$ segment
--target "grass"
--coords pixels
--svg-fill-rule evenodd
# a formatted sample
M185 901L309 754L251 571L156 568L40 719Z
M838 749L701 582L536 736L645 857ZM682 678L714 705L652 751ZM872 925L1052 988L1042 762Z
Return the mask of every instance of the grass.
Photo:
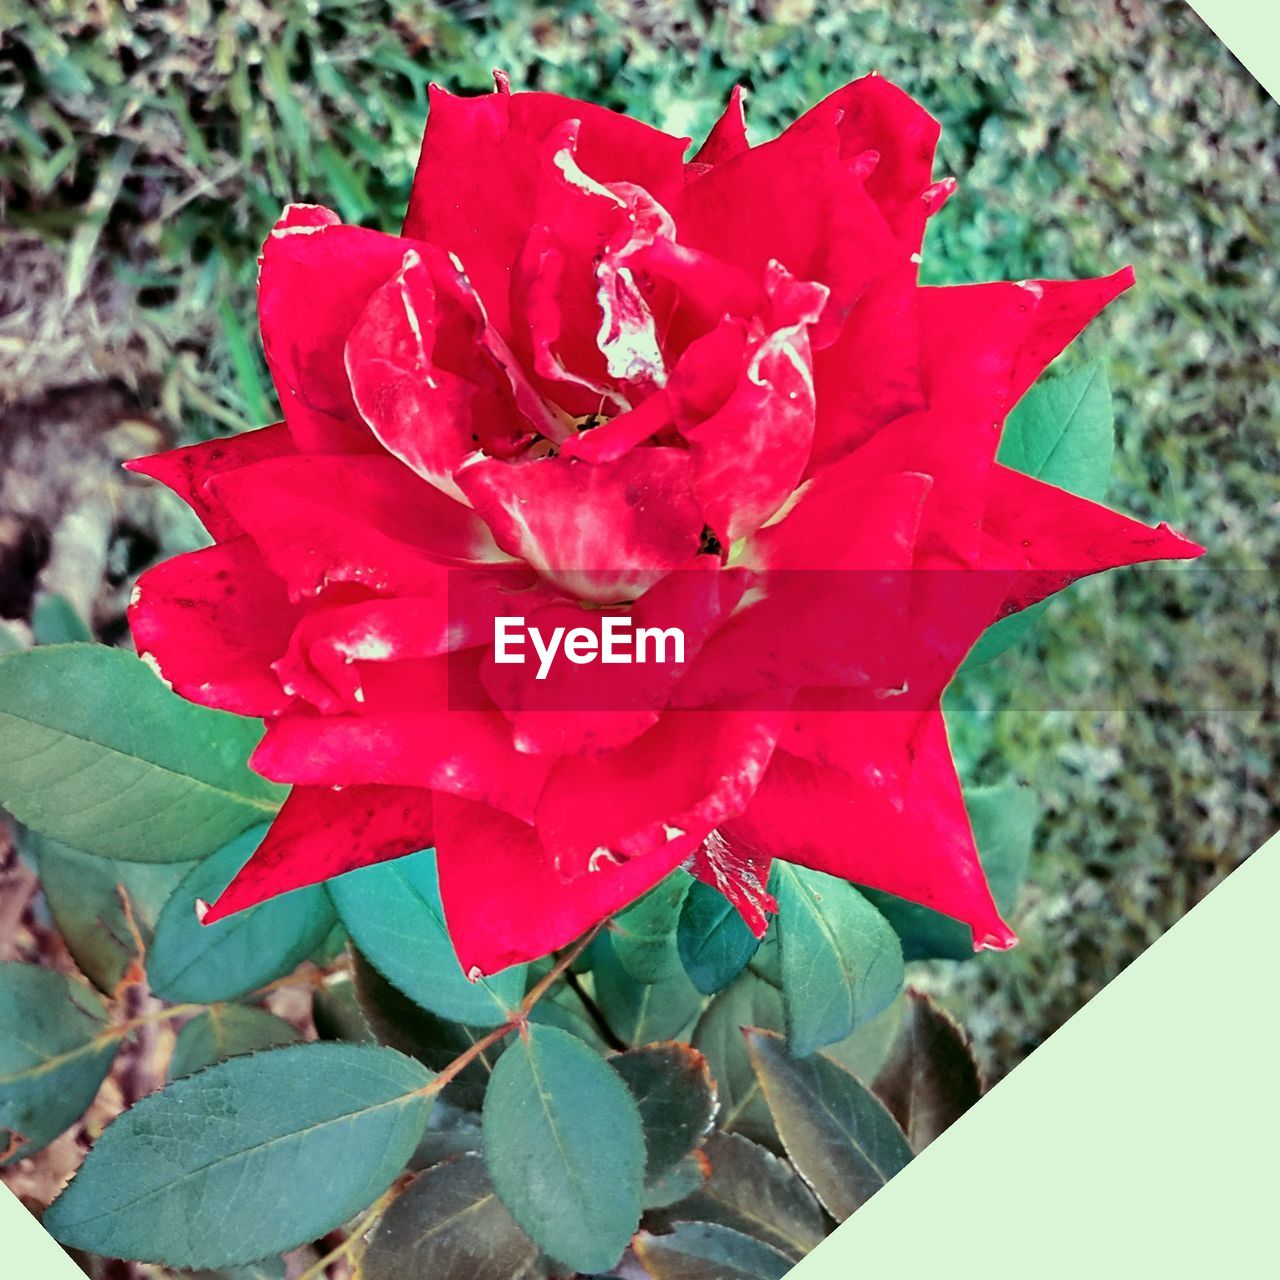
M1120 428L1112 503L1147 519L1165 518L1211 548L1205 570L1133 572L1086 584L1052 606L1032 641L968 676L951 696L954 736L966 779L1030 779L1046 802L1032 881L1018 919L1025 945L1010 956L984 958L943 979L996 1071L1014 1063L1183 913L1280 822L1274 589L1280 485L1275 453L1280 415L1275 192L1280 112L1182 2L1078 0L1009 4L955 0L687 3L384 3L379 0L188 1L176 4L0 0L0 396L16 397L87 376L119 377L186 439L266 421L275 410L252 323L256 249L284 202L330 203L345 219L394 230L405 200L432 79L459 90L487 88L491 67L507 68L515 86L574 93L696 137L709 126L734 82L748 86L752 131L761 138L851 76L876 68L922 99L945 125L940 164L962 187L929 234L926 269L935 281L1096 273L1133 261L1141 282L1083 342L1109 361Z

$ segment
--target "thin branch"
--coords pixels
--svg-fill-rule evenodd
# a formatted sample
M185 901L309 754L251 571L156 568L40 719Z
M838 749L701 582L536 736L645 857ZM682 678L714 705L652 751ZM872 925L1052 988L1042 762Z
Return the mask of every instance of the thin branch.
M513 1031L524 1026L532 1009L546 993L570 968L608 922L603 920L584 935L558 959L553 967L525 996L517 1010L511 1013L507 1021L484 1036L451 1062L420 1091L423 1095L437 1093L474 1060Z
M330 1266L346 1257L406 1187L409 1180L400 1178L377 1199L360 1220L356 1223L343 1241L302 1273L297 1280L322 1280Z
M189 1015L197 1014L208 1008L208 1004L187 1002L168 1006L115 1023L105 1028L96 1035L95 1042L102 1043L124 1038L136 1030ZM245 996L245 1000L254 1000L278 989L301 986L317 989L324 987L330 977L342 967L336 965L332 971L310 966L268 983ZM118 991L117 998L124 993Z
M521 1021L526 1019L529 1012L562 975L567 972L586 950L598 935L610 923L607 918L596 925L579 939L565 954L558 959L552 969L527 993L520 1007Z
M115 892L121 907L126 927L134 947L134 951L112 993L112 1000L123 1007L127 995L143 985L146 980L145 966L146 944L136 920L130 896L123 883L116 885Z
M474 1060L513 1031L524 1026L532 1009L560 978L570 972L572 966L608 922L602 921L580 939L558 959L551 969L524 997L517 1009L510 1012L507 1020L478 1040L451 1062L417 1093L421 1095L433 1095L441 1090ZM401 1179L379 1198L352 1229L344 1240L305 1271L298 1280L322 1280L331 1265L347 1256L407 1185L411 1179Z
M121 1039L138 1029L205 1010L208 1006L197 1003L185 1003L170 1006L128 1019L105 1028L94 1037L94 1042L105 1043L115 1039Z

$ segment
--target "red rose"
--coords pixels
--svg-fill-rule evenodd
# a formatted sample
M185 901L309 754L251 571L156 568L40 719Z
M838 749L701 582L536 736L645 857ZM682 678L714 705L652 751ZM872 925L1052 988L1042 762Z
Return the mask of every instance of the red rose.
M900 90L872 76L834 93L767 145L748 147L738 94L692 162L684 141L590 104L539 93L458 98L436 89L402 237L346 226L321 207L291 206L263 246L260 327L285 422L138 463L189 501L217 542L145 574L131 616L136 642L184 697L268 722L254 767L294 787L265 842L206 917L211 921L276 893L435 844L449 927L464 968L487 972L555 949L683 864L724 891L762 932L769 860L775 855L932 906L971 925L978 947L1011 944L977 861L937 698L984 626L1083 575L1123 563L1198 554L1194 544L1004 468L993 460L1004 416L1049 362L1133 277L1129 270L1098 280L921 288L916 281L924 224L953 188L930 177L938 125ZM678 619L689 651L594 695L588 668L560 665L540 684L495 658L494 618L503 613L551 626ZM856 626L823 626L813 572L856 583Z

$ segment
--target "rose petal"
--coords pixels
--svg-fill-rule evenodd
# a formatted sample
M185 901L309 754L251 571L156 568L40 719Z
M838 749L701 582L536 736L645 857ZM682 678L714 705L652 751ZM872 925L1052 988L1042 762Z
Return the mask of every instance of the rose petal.
M821 471L808 482L818 492L888 476L909 473L929 475L933 481L925 500L916 537L917 565L928 557L954 565L976 567L981 536L981 514L998 431L994 423L980 428L937 408L893 419L847 457Z
M290 432L299 450L333 453L381 452L362 421L353 401L342 356L348 336L371 294L397 272L411 243L373 230L342 225L335 214L312 206L290 206L264 243L260 261L258 310L265 354Z
M695 854L689 865L690 872L698 879L719 890L728 901L735 906L755 937L762 938L768 927L768 913L776 913L778 906L776 899L767 890L772 860L769 854L746 846L741 840L731 840L719 831L713 831Z
M750 601L716 630L672 696L676 706L706 706L745 696L814 685L896 689L908 676L907 658L916 535L931 478L904 473L835 484L826 475L815 481L783 518L750 536L734 562L752 573Z
M433 359L437 324L436 293L428 270L417 253L408 251L397 274L372 293L345 343L345 361L355 405L381 444L425 480L455 499L463 500L452 474L479 441L473 438L471 402L479 388L449 370L438 367Z
M238 526L210 498L206 491L206 482L216 476L266 459L294 454L296 450L284 422L125 462L128 471L148 476L167 486L194 510L210 534L219 539L231 538L240 532Z
M1016 941L1013 933L1000 918L978 859L940 712L925 716L912 743L911 775L899 805L882 791L852 782L847 774L821 768L788 753L777 751L766 775L744 815L727 825L726 834L786 860L896 895L957 918L972 927L976 948L1005 949ZM891 760L898 754L897 718L885 716L885 749ZM875 713L851 722L851 731L875 730Z
M661 324L662 342L669 366L674 366L692 344L731 317L746 327L747 321L768 311L763 271L747 269L675 240L659 238L635 252L634 259L637 269L670 287L669 298Z
M905 263L875 279L854 305L835 343L814 354L816 416L810 472L838 461L893 420L926 407L921 367L916 264Z
M666 381L665 359L654 320L654 311L670 312L669 287L636 270L635 259L659 240L671 241L675 228L669 213L644 189L632 183L602 183L580 166L578 146L580 123L576 119L563 122L545 139L538 178L534 223L516 265L510 289L517 332L515 345L536 371L548 396L574 418L597 412L607 405L625 409Z
M665 391L657 391L633 409L567 439L561 447L560 456L566 459L578 459L597 465L616 461L633 449L663 432L674 424L670 400Z
M811 337L816 351L834 342L853 306L873 279L908 262L911 250L893 234L854 167L842 160L833 120L826 125L786 134L711 169L687 185L674 209L681 241L760 277L774 259L799 279L818 282L830 288L830 300Z
M666 688L672 679L661 664L624 668L598 660L578 666L561 650L545 672L529 641L523 641L524 663L499 663L491 651L483 665L481 679L496 705L512 723L515 745L522 752L550 755L593 754L626 745L654 724L666 700ZM555 629L587 631L596 636L599 652L603 618L624 616L625 610L586 609L570 602L556 602L521 617L544 636L551 636Z
M526 562L577 598L607 603L635 598L667 572L682 565L697 551L704 521L690 487L690 457L684 450L643 447L613 462L596 466L555 457L511 463L485 459L466 464L457 476L458 484L492 531L498 546Z
M905 92L876 74L861 78L834 92L797 119L783 135L835 128L842 158L848 161L868 152L875 153L877 160L866 181L866 189L883 213L891 229L913 249L919 250L926 216L942 204L937 195L927 200L935 151L940 131L939 123Z
M561 626L566 634L580 628L597 636L597 652L603 654L603 619L626 617L631 625L624 642L629 655L639 628L680 629L682 661L677 661L674 644L664 646L660 662L654 649L645 663L597 661L580 666L567 658L562 648L545 673L529 641L522 640L524 663L500 662L490 653L482 667L482 682L496 704L512 722L516 746L520 751L551 755L594 755L626 745L655 724L675 685L723 613L732 608L737 594L721 581L718 557L698 556L693 568L678 570L664 577L628 610L587 608L561 601L527 613L517 606L502 612L520 615L545 637Z
M517 335L515 341L541 393L569 419L604 413L605 408L626 409L626 400L606 381L600 351L589 338L598 324L598 311L588 283L548 226L539 223L532 228L515 267L512 290ZM567 432L548 436L554 440Z
M801 490L781 517L753 533L735 562L768 572L854 573L905 570L912 566L923 505L933 486L933 477L913 471L881 472L869 477L861 468L831 469Z
M512 339L508 272L518 257L532 225L541 145L554 128L568 120L579 120L578 157L583 168L600 182L633 181L666 205L683 182L683 152L688 143L602 107L546 93L491 94L467 98L456 97L433 85L430 91L430 111L404 226L405 234L438 244L461 258L500 333Z
M490 975L510 965L536 959L566 945L606 917L634 901L676 867L685 853L673 845L619 864L608 862L568 884L558 875L532 827L494 809L449 796L439 796L435 807L440 891L450 936L464 970Z
M269 717L282 713L291 701L272 671L272 663L283 654L302 611L288 600L283 582L269 571L250 539L242 537L170 559L150 569L139 579L129 611L130 627L139 652L150 657L176 692L194 702L243 715Z
M1019 575L1006 603L1007 613L1025 608L1084 576L1121 566L1156 560L1197 558L1205 549L1162 523L1154 529L1107 507L997 464L992 470L983 522L986 533L1024 558L1031 571Z
M303 455L266 461L214 478L207 487L256 543L270 566L287 584L294 599L315 595L331 583L356 583L374 591L417 593L434 589L442 564L471 564L504 560L478 516L421 479L397 459L383 456Z
M824 690L810 689L798 694L778 748L822 768L842 773L862 790L881 795L890 805L901 807L909 787L913 768L913 741L921 726L922 710L918 709L853 709Z
M448 657L391 663L357 662L356 673L364 699L356 713L323 715L295 711L270 724L250 763L257 771L274 780L315 785L377 784L428 788L481 800L530 819L550 768L550 762L515 751L507 722L499 712L466 709L475 705L469 686L457 694L462 710L451 707L456 667Z
M922 360L925 390L930 407L960 414L980 429L1003 422L1006 414L1047 366L1107 304L1134 283L1133 269L1127 267L1109 276L1086 280L1008 282L924 288L919 291ZM998 429L988 446L993 452L998 440Z
M636 857L675 844L691 855L713 829L745 806L764 773L783 722L777 711L669 712L652 730L620 750L599 758L565 760L555 765L537 808L537 829L560 874L577 877L606 861Z
M691 165L714 165L723 163L748 150L743 90L741 85L734 85L725 109L692 160ZM695 170L691 176L697 176Z
M431 594L361 599L346 603L328 602L305 617L294 630L287 652L273 665L284 687L326 712L356 711L365 697L358 663L391 663L430 658L493 644L495 617L512 613L526 615L548 603L548 593L535 585L532 573L521 566L508 571L447 569L441 566Z
M210 924L287 891L318 883L356 869L430 847L433 841L433 808L431 791L398 787L356 786L337 789L294 786L262 843L204 916L203 923Z
M799 481L807 463L813 434L815 402L808 327L818 319L826 300L826 290L816 287L809 296L809 305L788 318L751 349L736 386L715 413L699 422L681 424L681 432L690 443L694 461L694 486L707 524L726 546L758 527L777 512ZM768 288L771 299L796 285L784 270L771 263ZM683 403L687 406L693 396L685 391Z

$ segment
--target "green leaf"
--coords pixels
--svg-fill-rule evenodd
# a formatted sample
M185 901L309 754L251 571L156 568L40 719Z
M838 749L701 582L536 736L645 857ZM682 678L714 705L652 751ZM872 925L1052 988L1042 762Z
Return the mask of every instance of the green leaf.
M679 954L685 970L697 989L707 995L713 995L728 985L747 966L762 942L754 936L735 907L714 887L696 880L691 884L681 910L677 932Z
M483 1143L480 1117L476 1112L457 1109L438 1099L429 1125L410 1160L410 1170L420 1171L461 1154L483 1154Z
M227 1058L296 1042L300 1036L289 1023L266 1010L255 1007L235 1004L215 1004L186 1023L178 1033L168 1069L168 1078L173 1079L188 1075Z
M920 992L909 992L908 1012L891 1053L873 1083L873 1090L897 1120L916 1153L922 1150L974 1104L982 1095L982 1081L966 1035L950 1016Z
M198 922L196 901L213 902L254 852L266 829L248 831L193 868L173 893L160 916L146 966L151 989L165 1000L207 1003L235 999L293 970L327 935L335 922L331 905L322 884L294 890L207 926Z
M312 998L312 1018L320 1040L336 1040L354 1043L374 1043L376 1038L359 1006L354 981L348 973L339 972L330 976L324 985L315 991Z
M855 889L843 880L779 861L775 865L774 892L778 900L783 992L789 1046L797 1056L804 1056L825 1045L845 1039L862 1023L891 1004L901 989L904 978L902 948L889 922Z
M718 1128L743 1134L772 1148L779 1148L778 1136L749 1060L742 1028L757 1027L780 1031L785 1027L783 1000L777 988L750 969L711 1001L694 1029L693 1044L706 1055L719 1098ZM896 1001L886 1010L862 1025L845 1040L827 1047L823 1052L869 1083L888 1053L901 1016L901 1001Z
M778 919L775 914L758 949L749 963L749 969L780 990L782 986L782 973L781 968Z
M262 731L259 723L190 704L169 691L134 655L104 646L71 644L39 648L0 656L0 803L23 823L82 852L134 861L159 862L189 861L213 851L250 824L268 819L277 810L282 790L250 771L246 762Z
M131 964L142 959L125 915L121 891L127 896L132 917L145 945L150 939L164 903L191 868L191 863L134 863L87 855L53 840L31 833L28 839L46 901L55 922L77 965L99 990L111 996Z
M911 1160L911 1148L890 1113L851 1073L821 1053L800 1059L789 1053L781 1036L770 1031L752 1030L746 1034L750 1058L788 1156L830 1214L842 1222Z
M108 1256L160 1262L171 1266L216 1268L247 1263L317 1239L372 1203L401 1171L425 1128L432 1101L424 1091L432 1078L423 1066L387 1048L336 1044L303 1044L232 1059L174 1082L144 1098L107 1128L66 1190L48 1210L43 1224L62 1244Z
M383 978L358 951L353 956L353 976L357 1000L365 1021L379 1041L415 1058L434 1071L441 1071L484 1036L484 1030L443 1019L416 1004ZM494 1065L504 1049L500 1042L486 1050L444 1087L440 1097L453 1105L473 1109L480 1106Z
M1039 818L1039 802L1032 788L1012 783L981 788L972 788L964 795L982 865L995 900L1002 913L1012 913L1028 869L1035 831Z
M211 1271L206 1269L195 1271L184 1271L180 1280L286 1280L286 1263L280 1256L256 1261L242 1266Z
M586 1012L577 994L568 985L562 985L546 993L530 1010L529 1019L534 1023L558 1027L569 1032L601 1052L607 1051L609 1047L593 1019Z
M493 1027L505 1022L524 994L526 966L520 965L471 983L462 970L447 931L439 891L434 850L429 850L348 873L329 882L329 893L353 942L383 976L417 1004L445 1019L481 1027Z
M1013 911L1029 863L1040 806L1032 789L1011 782L987 787L966 789L965 799L981 863L999 910L1007 917ZM892 925L900 938L907 961L929 959L967 960L973 957L972 932L967 925L923 906L872 889L861 890Z
M703 1054L686 1044L670 1042L649 1045L612 1056L609 1061L622 1077L637 1102L644 1131L647 1155L645 1168L646 1204L652 1204L670 1192L663 1186L679 1164L701 1145L711 1126L717 1109L716 1091Z
M718 1091L720 1103L718 1126L723 1130L739 1132L754 1140L776 1147L778 1140L770 1114L749 1061L742 1028L755 1026L779 1029L784 1025L783 1001L780 991L749 970L711 1000L695 1027L691 1043L705 1055Z
M37 645L46 645L93 641L92 633L71 602L61 594L52 593L43 595L36 604L32 612L31 623L33 638Z
M1039 378L1008 416L997 456L1001 464L1097 502L1104 497L1111 474L1114 451L1114 415L1105 364L1096 360L1068 372Z
M654 982L638 982L622 965L610 946L597 951L592 972L595 995L611 1030L627 1045L637 1045L678 1038L690 1027L702 1008L703 998L679 965L671 975Z
M78 1120L90 1106L114 1059L120 1037L111 1033L106 1005L86 984L51 970L32 965L0 963L0 1151L12 1159L21 1158L45 1146Z
M335 921L334 926L308 958L319 967L327 969L332 966L345 954L348 943L348 939L345 929L340 922Z
M1033 604L1016 613L1004 617L992 624L984 631L966 657L961 669L980 665L998 656L1017 644L1030 632L1049 606L1050 601L1046 599Z
M900 996L884 1010L860 1026L847 1039L825 1047L823 1053L851 1072L863 1083L870 1085L886 1060L898 1034L903 1019L906 1002L905 996Z
M616 916L611 923L609 934L617 960L631 977L641 982L650 983L679 975L681 967L676 940L676 931L685 897L694 881L685 871L677 869L630 907Z
M703 1188L669 1209L673 1218L718 1223L765 1242L797 1262L825 1238L823 1211L810 1190L790 1166L763 1147L738 1134L716 1133L707 1138L705 1153L711 1167L711 1175Z
M793 1268L795 1260L761 1241L720 1225L700 1222L676 1222L670 1233L659 1235L643 1232L636 1239L636 1253L652 1280L780 1280Z
M645 1196L645 1209L660 1209L685 1199L701 1188L707 1180L708 1173L700 1149L685 1156L659 1179L646 1185Z
M1067 373L1042 377L1031 387L1007 418L997 457L1001 464L1097 502L1104 496L1112 470L1114 450L1114 416L1105 365L1093 361ZM968 666L984 663L1023 639L1048 605L1042 602L994 624L981 637L966 660Z
M638 1107L618 1073L579 1039L557 1028L530 1025L497 1062L484 1104L483 1130L486 1159L497 1192L518 1223L550 1255L567 1266L586 1272L606 1271L616 1264L637 1227L642 1207L646 1146Z
M382 1219L361 1260L359 1270L360 1280L406 1280L410 1277L428 1277L432 1280L519 1280L540 1275L538 1246L524 1233L494 1191L483 1157L476 1154L465 1154L420 1173L406 1191L395 1200Z

